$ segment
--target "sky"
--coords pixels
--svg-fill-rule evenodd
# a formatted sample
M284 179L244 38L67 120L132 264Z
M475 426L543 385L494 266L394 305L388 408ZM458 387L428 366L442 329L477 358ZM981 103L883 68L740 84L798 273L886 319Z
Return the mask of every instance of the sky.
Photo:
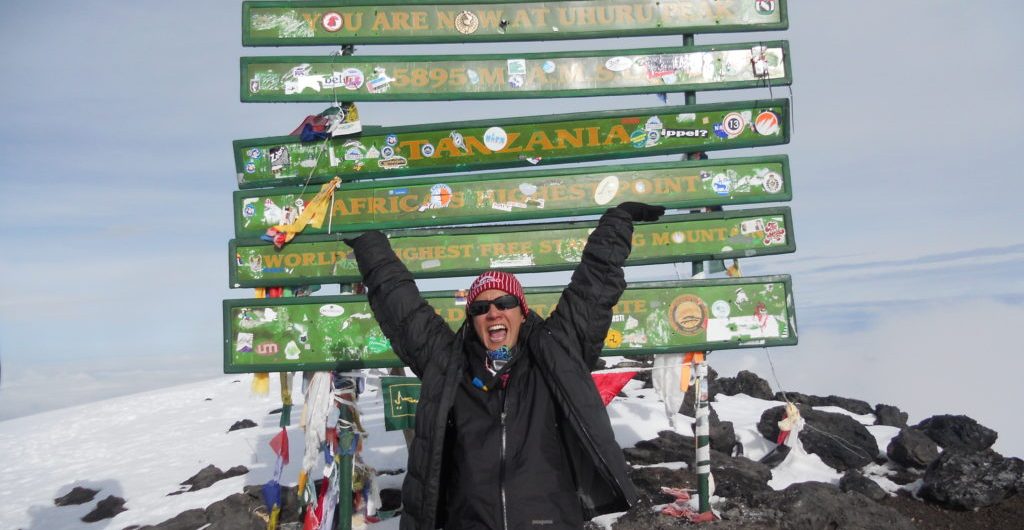
M774 388L897 404L916 422L938 413L967 414L1001 433L996 450L1024 457L1024 427L1004 404L1024 397L1017 382L1024 365L1017 324L1024 320L1020 191L1017 161L1024 110L1019 52L1024 40L1017 26L1024 9L1018 2L962 3L792 0L789 31L752 34L698 35L697 45L787 38L792 52L794 87L699 93L698 103L792 96L794 129L790 145L712 153L712 158L787 153L792 163L795 254L744 260L744 274L792 274L801 344L792 348L713 352L710 365L726 376L747 368L769 379ZM230 193L236 189L231 140L285 134L325 104L241 104L238 93L239 55L328 54L331 48L242 48L240 36L240 1L38 1L8 5L0 25L0 111L0 218L5 244L0 256L0 420L214 376L222 372L221 299L250 297L251 290L228 289L227 244L233 235ZM654 95L489 102L359 103L363 123L396 125L494 117L658 106ZM638 48L681 45L680 37L500 44L501 51ZM493 44L426 46L359 46L355 54L486 53L500 48ZM631 267L627 280L674 279L690 267ZM525 285L557 285L565 275L523 275ZM425 289L466 287L468 279L422 282ZM684 104L682 95L670 95L668 104Z

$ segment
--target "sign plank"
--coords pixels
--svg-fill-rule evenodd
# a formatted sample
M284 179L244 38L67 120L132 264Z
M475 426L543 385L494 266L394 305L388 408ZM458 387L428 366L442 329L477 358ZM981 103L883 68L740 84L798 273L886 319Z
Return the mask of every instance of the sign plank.
M423 100L505 99L597 96L746 88L761 86L791 84L788 43L775 41L706 46L617 50L474 55L332 56L278 56L242 57L240 63L240 93L242 102L418 101Z
M787 0L589 0L561 1L511 0L492 2L456 0L355 0L350 2L314 0L310 1L243 1L242 24L242 41L245 46L325 45L358 44L472 42L574 39L694 33L783 30L788 27Z
M789 201L792 197L788 159L785 155L625 165L556 170L543 170L344 183L335 192L330 215L331 221L319 228L307 226L304 235L360 231L372 228L381 229L410 228L476 223L503 222L597 214L618 203L632 201L657 203L669 209ZM255 238L263 235L269 227L292 222L316 194L319 188L290 187L234 191L234 223L236 238Z
M631 284L618 302L602 355L630 355L676 353L694 350L711 350L790 345L798 343L790 277L782 275L729 279ZM223 306L224 328L224 372L230 373L373 368L401 365L374 319L364 296L326 296L309 298L225 300ZM447 292L424 293L425 298L454 330L465 320L464 309L465 300L460 293ZM563 288L530 288L525 291L530 309L543 317L550 316Z
M417 277L450 277L474 275L493 268L521 272L541 272L574 269L579 262L587 238L597 221L531 224L526 231L522 225L395 231L389 234L390 243L398 256ZM634 229L633 246L627 265L643 265L790 253L795 251L789 207L669 216L652 223L638 223ZM280 250L261 240L233 240L229 245L231 287L251 287L359 282L361 277L350 248L336 236L300 236Z
M735 102L495 119L368 129L358 136L303 143L296 137L290 136L236 140L233 145L239 188L248 188L323 183L338 175L345 181L440 172L457 172L545 164L617 159L691 152L784 144L789 142L789 101L785 99Z

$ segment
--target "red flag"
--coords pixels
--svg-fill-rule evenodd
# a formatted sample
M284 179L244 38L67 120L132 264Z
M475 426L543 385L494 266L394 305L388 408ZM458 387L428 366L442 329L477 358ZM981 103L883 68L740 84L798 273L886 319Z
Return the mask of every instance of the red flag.
M284 465L289 464L289 451L288 436L285 428L282 428L280 432L268 443L273 450L281 459Z
M633 371L631 372L592 373L592 377L605 406L607 406L621 390L629 380L633 378L637 372Z

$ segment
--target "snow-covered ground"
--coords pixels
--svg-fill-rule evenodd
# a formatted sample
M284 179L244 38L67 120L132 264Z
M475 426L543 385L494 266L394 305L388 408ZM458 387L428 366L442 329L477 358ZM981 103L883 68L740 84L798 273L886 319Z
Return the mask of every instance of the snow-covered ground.
M268 413L279 406L277 378L272 376L271 398L253 398L249 391L250 375L226 375L216 379L97 402L0 422L0 451L3 473L0 483L0 530L121 529L131 525L156 524L191 508L202 508L241 490L244 485L265 483L272 476L275 457L267 442L279 431L279 416ZM626 397L616 398L607 408L620 445L628 448L638 441L656 437L659 431L672 429L656 393L633 380L625 388ZM369 433L363 452L364 461L378 470L405 468L406 450L401 432L385 432L383 406L375 378L370 377L359 401L363 425ZM762 411L782 403L739 396L719 396L714 405L722 421L731 421L748 457L758 459L774 447L755 430ZM794 482L812 480L836 483L841 475L797 447L785 462L773 470L772 488L781 489ZM168 497L181 489L180 483L210 463L224 470L242 464L250 473L218 482L206 489ZM282 484L295 485L301 459L303 433L298 426L302 400L297 377L293 397L296 403L289 432L292 457L283 474ZM124 498L127 510L110 519L88 524L79 520L109 494ZM55 507L54 500L77 486L101 490L93 501L79 506ZM897 428L869 426L884 450ZM378 482L382 488L399 487L404 475L381 475ZM675 415L675 429L690 436L692 418ZM258 427L227 432L231 425L242 418L255 421ZM879 466L875 479L887 490L897 487L882 476L887 471ZM380 530L397 528L396 518L372 526ZM874 417L852 415L870 426ZM846 411L824 407L831 412Z

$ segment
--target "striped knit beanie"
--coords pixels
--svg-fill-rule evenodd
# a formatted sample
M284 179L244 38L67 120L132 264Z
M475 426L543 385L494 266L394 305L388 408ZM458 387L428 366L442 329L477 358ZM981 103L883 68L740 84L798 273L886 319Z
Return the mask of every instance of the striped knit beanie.
M513 295L519 300L522 311L525 316L528 312L528 308L521 284L513 274L505 272L493 270L489 270L478 276L471 285L467 298L467 304L472 303L480 293L490 289L497 289Z

